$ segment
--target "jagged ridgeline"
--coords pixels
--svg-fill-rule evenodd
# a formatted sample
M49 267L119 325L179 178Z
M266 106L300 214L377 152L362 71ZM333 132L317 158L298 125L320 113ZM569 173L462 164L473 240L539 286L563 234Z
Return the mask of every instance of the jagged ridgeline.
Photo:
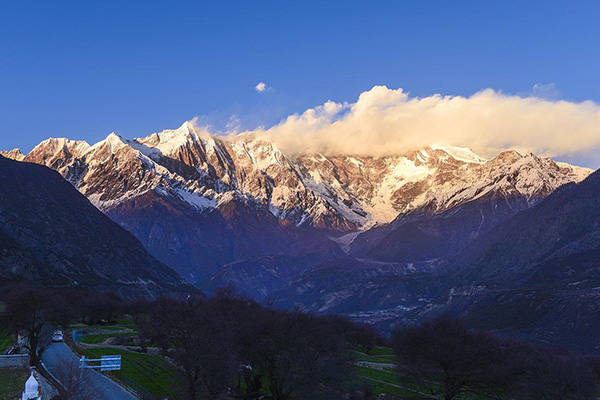
M173 267L189 282L216 286L231 281L242 285L249 268L255 273L257 269L270 276L283 267L288 271L285 275L293 275L319 263L339 257L355 246L364 250L365 240L353 241L358 232L417 213L438 215L479 199L494 198L506 201L511 211L487 222L478 234L504 218L530 206L562 185L584 179L592 171L533 155L507 151L488 161L463 148L436 146L395 156L381 157L347 156L320 154L285 155L271 143L249 135L242 135L232 139L214 137L185 122L180 128L156 133L140 139L126 140L114 134L91 146L85 142L66 139L47 139L25 156L16 150L4 154L12 158L45 165L56 170L101 210L136 236L155 257ZM374 236L381 237L381 231L376 228ZM255 262L264 257L270 257L264 262Z
M323 154L284 154L274 144L249 134L230 138L214 137L187 123L176 129L156 133L140 139L126 140L113 133L95 145L67 139L47 139L25 156L16 149L3 155L26 163L3 160L3 183L8 200L3 198L2 218L14 217L3 229L4 276L23 276L67 285L94 284L98 289L131 287L152 295L181 286L184 281L208 292L229 284L258 300L284 307L299 306L319 312L349 313L389 331L390 321L417 320L447 309L462 313L487 307L489 277L484 272L494 270L497 259L468 257L476 249L484 249L496 232L505 232L498 248L516 237L505 225L521 218L526 210L535 210L547 203L543 200L560 188L584 180L594 171L509 149L487 160L464 148L434 146L393 156L377 157ZM33 183L21 192L8 190L19 185L10 169L35 168L49 175L48 169L28 163L41 164L59 172L40 184ZM518 255L530 254L524 250L513 256L510 267L504 265L497 271L512 270L518 277L521 266L532 262ZM539 272L528 278L531 285L539 275L548 288L558 282L552 274ZM85 212L60 196L77 197ZM60 220L49 218L57 214L54 208L62 210ZM524 224L535 231L535 220ZM30 232L44 233L43 241ZM564 334L564 344L572 336ZM560 207L568 212L567 202Z

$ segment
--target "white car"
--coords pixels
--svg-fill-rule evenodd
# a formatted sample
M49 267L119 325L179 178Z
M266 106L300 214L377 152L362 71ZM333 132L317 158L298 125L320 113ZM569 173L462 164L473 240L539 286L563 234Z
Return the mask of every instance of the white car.
M52 341L55 342L62 342L63 340L63 332L61 331L55 331L52 336Z

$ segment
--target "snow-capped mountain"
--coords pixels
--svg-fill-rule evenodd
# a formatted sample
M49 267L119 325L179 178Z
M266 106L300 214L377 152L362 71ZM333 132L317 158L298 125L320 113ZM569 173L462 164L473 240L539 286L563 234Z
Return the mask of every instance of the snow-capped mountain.
M170 266L187 281L208 292L231 283L241 291L279 307L300 306L318 312L360 313L390 328L386 318L417 318L452 306L461 313L480 307L482 316L498 305L520 317L521 301L529 301L529 294L513 290L513 286L537 289L532 298L545 301L549 289L557 309L567 303L569 312L582 304L597 304L598 223L587 211L597 205L597 174L585 180L594 171L511 149L486 160L466 148L435 146L386 157L315 154L287 155L271 143L249 134L225 138L212 136L187 123L177 128L130 141L114 134L95 144L61 138L44 140L26 156L16 149L2 154L15 160L42 164L57 171L110 218L132 233L157 260ZM23 256L12 246L7 253L12 259ZM585 281L585 302L579 301L581 283ZM558 327L562 317L551 321L551 329ZM485 289L493 277L499 286ZM70 215L75 227L79 216ZM503 294L490 300L500 288Z
M269 142L243 135L230 139L213 137L186 123L176 130L168 130L130 141L113 134L92 146L83 141L64 139L47 139L24 157L17 149L3 154L14 159L43 164L58 171L84 194L99 208L104 211L149 191L154 191L165 198L176 197L188 203L200 211L213 209L234 199L253 202L267 209L281 221L340 231L351 231L394 220L399 215L417 209L426 209L433 213L439 213L500 189L508 196L518 194L534 202L566 183L582 181L592 170L555 162L550 159L511 151L504 152L489 161L464 148L436 146L402 155L385 157L343 156L312 154L291 159Z
M502 188L506 195L517 194L534 202L566 183L580 181L589 175L593 170L556 163L550 159L538 157L532 154L521 154L515 151L504 152L490 160L484 160L467 149L452 147L444 148L434 145L430 148L412 152L405 155L378 158L339 156L335 157L305 156L300 159L300 163L312 180L320 185L318 193L335 205L335 199L342 199L342 203L355 205L363 214L362 218L353 218L361 228L377 222L387 223L399 216L418 209L426 209L433 213L440 213Z
M529 154L507 151L487 161L465 148L435 146L394 156L381 157L311 154L289 157L271 143L246 133L233 138L214 137L186 123L177 129L159 132L139 139L127 140L113 133L96 144L66 139L47 139L25 156L16 150L2 153L12 159L45 165L56 170L108 216L134 234L155 257L174 268L189 282L202 283L214 276L222 277L211 282L214 287L227 282L256 282L247 275L253 270L262 270L266 279L282 279L281 269L290 264L298 274L319 263L337 258L350 250L357 232L394 221L415 213L444 216L449 211L481 199L519 199L519 207L511 212L503 211L518 203L507 201L501 212L486 220L485 230L518 211L531 205L565 183L581 181L593 171ZM480 216L487 215L489 208L466 207L463 212L469 214L469 222L460 234L467 239L474 237ZM361 246L353 254L369 254ZM384 245L395 240L377 240ZM388 237L376 231L376 238Z

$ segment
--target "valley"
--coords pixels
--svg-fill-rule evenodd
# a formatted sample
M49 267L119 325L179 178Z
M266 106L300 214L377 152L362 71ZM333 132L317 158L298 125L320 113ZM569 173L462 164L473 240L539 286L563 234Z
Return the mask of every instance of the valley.
M232 138L213 137L191 123L131 141L114 134L93 145L70 139L46 139L25 156L16 149L2 154L19 162L40 164L55 170L97 208L136 237L154 258L174 269L185 282L208 294L228 285L262 303L283 309L298 308L311 312L347 314L357 321L372 323L383 332L391 332L398 324L418 321L445 312L469 315L487 304L501 289L481 272L493 265L488 256L497 250L490 250L481 264L482 250L493 240L499 240L502 246L526 228L511 226L520 223L534 228L540 217L527 217L541 208L560 209L546 204L563 192L576 191L592 170L510 150L487 160L464 148L435 146L395 156L375 157L314 154L286 155L273 144L247 134ZM532 283L547 285L533 293L551 289L559 277L550 277L544 282L532 276ZM516 331L544 340L536 327L515 327ZM596 248L590 235L586 242L589 249ZM512 329L500 324L492 324L491 329ZM519 266L524 250L513 258ZM568 343L570 336L567 332L559 343ZM553 210L539 215L555 216ZM505 231L506 238L494 239ZM508 278L514 284L515 272Z
M600 2L372 1L163 2L123 1L79 2L30 0L3 2L0 17L0 307L0 399L53 400L600 400L600 83L598 47Z

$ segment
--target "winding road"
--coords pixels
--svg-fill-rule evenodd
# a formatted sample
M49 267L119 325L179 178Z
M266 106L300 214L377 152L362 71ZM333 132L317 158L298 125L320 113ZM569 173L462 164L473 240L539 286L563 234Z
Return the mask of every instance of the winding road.
M86 369L84 372L91 387L95 394L94 399L101 400L138 400L138 398L110 379L102 374L94 370ZM54 343L43 353L42 361L46 369L55 377L60 380L61 374L60 368L67 364L78 363L79 358L64 342Z

